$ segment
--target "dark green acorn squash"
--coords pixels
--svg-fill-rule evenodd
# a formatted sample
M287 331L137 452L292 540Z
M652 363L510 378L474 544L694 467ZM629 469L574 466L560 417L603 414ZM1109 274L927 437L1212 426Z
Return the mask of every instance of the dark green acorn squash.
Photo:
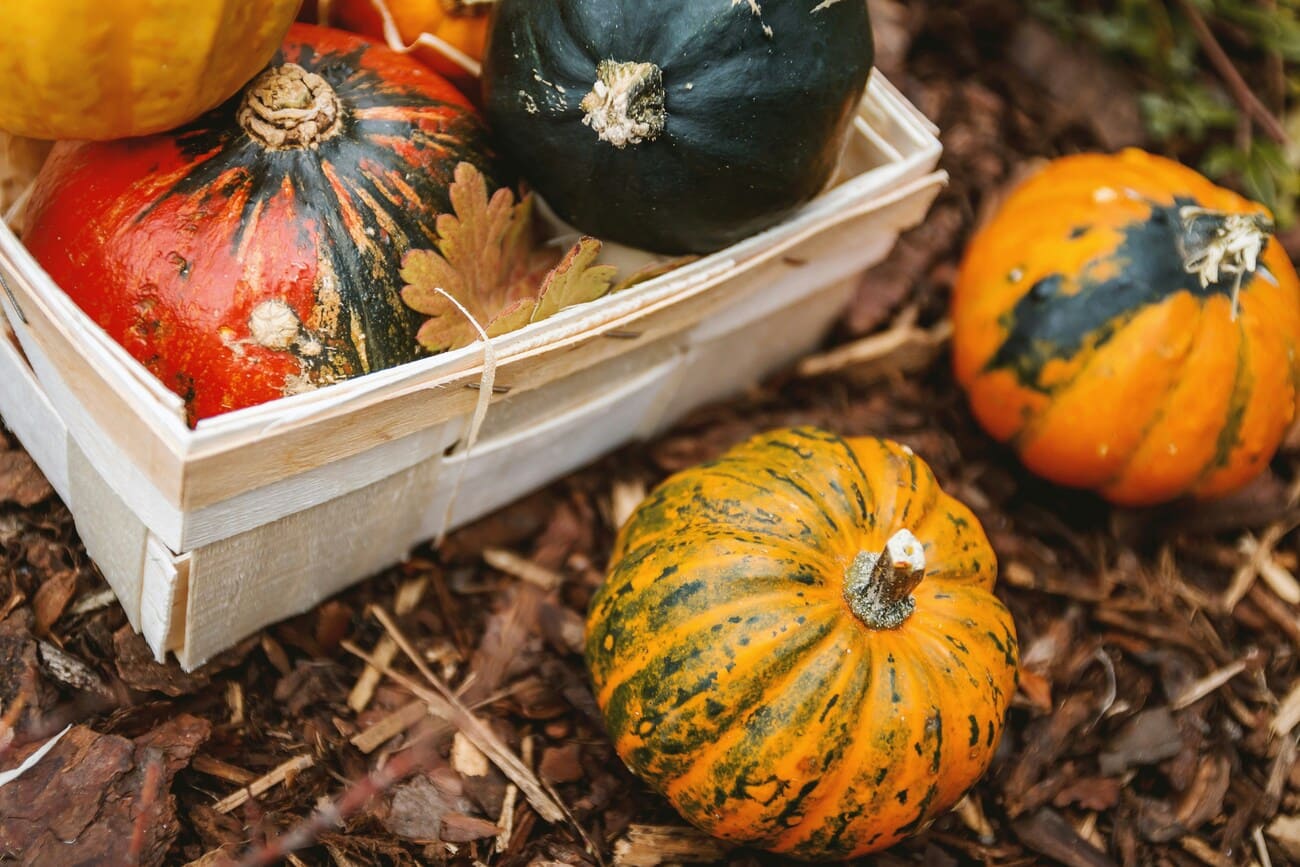
M488 118L505 153L558 214L580 230L609 240L666 253L703 253L719 249L769 227L820 192L831 177L873 64L872 39L866 0L499 0L485 59L484 96Z

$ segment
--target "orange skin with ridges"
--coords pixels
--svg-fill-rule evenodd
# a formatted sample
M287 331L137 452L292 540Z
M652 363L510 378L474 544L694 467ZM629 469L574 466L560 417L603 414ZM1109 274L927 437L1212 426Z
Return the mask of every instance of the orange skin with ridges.
M1226 494L1249 482L1265 468L1295 415L1300 333L1300 279L1281 246L1269 238L1256 273L1242 277L1235 320L1228 277L1208 290L1199 288L1199 277L1185 273L1162 286L1131 286L1154 267L1141 258L1176 255L1173 234L1159 234L1160 211L1192 205L1219 213L1269 216L1265 209L1171 161L1131 149L1115 156L1086 155L1057 159L1014 191L968 247L954 291L952 310L954 367L977 419L994 438L1010 443L1030 470L1058 484L1091 489L1119 505L1150 505L1186 496L1208 498ZM1036 332L1017 318L1036 303L1029 294L1048 286L1056 291L1041 304L1063 310L1068 298L1103 286L1145 297L1145 302L1117 310L1100 328L1078 330L1078 346L1052 342L1070 328L1041 312ZM1168 244L1132 245L1125 256L1125 240L1131 238L1168 238ZM1031 351L1048 360L1038 368L1026 361ZM1029 382L1016 365L1035 371Z
M592 601L587 624L587 660L609 733L621 758L690 821L715 836L806 859L844 858L879 851L920 830L949 807L985 772L996 748L1016 680L1018 650L1012 618L993 593L996 560L979 522L964 505L945 494L924 462L896 443L874 439L844 439L813 428L795 428L756 436L716 461L681 472L653 491L621 531L612 554L609 576ZM925 575L912 592L916 609L893 629L870 626L846 602L846 577L859 554L880 551L899 530L910 530L924 549Z
M463 14L447 12L447 0L383 0L401 37L409 45L423 33L437 37L476 61L481 61L486 43L489 17L485 6L481 4ZM330 12L334 25L382 40L385 35L382 15L375 5L376 0L334 0ZM472 98L478 89L473 78L462 64L435 47L422 45L414 50L413 55L441 74L448 77Z

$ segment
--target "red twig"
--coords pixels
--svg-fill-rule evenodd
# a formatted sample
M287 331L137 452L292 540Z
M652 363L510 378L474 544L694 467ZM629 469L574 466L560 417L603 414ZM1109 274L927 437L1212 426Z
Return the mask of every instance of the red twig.
M1203 49L1238 103L1245 112L1256 121L1266 134L1280 144L1289 145L1289 138L1280 121L1255 95L1219 42L1208 24L1190 0L1177 0L1178 4L1190 22Z
M141 863L145 845L147 831L153 824L154 807L162 784L163 761L157 750L149 749L146 753L146 766L138 806L138 810L128 851L128 863L135 864Z
M291 853L313 845L320 835L336 827L347 818L363 808L372 798L385 792L404 779L428 766L433 757L434 742L426 741L395 755L380 769L371 772L368 776L352 785L332 802L319 808L309 817L285 833L269 840L264 844L246 854L237 864L241 867L261 867L278 863Z

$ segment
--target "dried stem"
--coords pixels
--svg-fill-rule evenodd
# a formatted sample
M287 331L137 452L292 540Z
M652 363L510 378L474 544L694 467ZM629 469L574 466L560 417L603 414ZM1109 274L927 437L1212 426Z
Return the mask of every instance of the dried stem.
M1218 41L1210 27L1191 0L1175 0L1189 21L1203 49L1243 111L1255 120L1267 135L1279 144L1289 145L1290 140L1281 122L1256 96Z

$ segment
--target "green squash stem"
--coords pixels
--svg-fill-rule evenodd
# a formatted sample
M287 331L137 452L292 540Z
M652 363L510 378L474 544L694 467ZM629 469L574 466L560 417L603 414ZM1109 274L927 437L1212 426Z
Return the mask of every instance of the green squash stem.
M597 66L597 77L592 89L579 104L584 113L583 123L592 128L600 139L620 149L646 141L653 141L663 132L666 123L665 96L661 69L653 63L604 60Z
M851 610L868 628L882 630L895 629L902 625L915 610L915 602L912 593L924 576L926 565L923 546L910 531L903 529L891 536L880 553L860 552L847 572L844 587L844 595Z

